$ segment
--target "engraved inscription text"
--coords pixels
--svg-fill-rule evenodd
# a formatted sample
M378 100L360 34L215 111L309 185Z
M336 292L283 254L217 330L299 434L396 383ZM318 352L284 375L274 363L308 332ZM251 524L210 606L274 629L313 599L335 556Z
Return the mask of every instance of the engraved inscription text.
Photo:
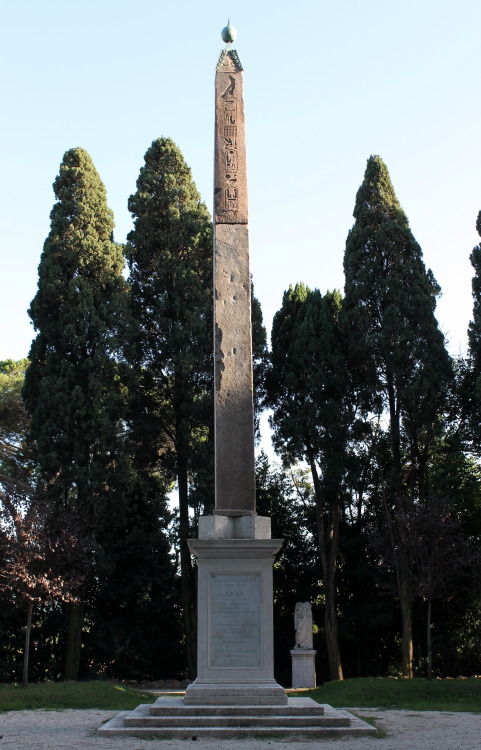
M210 615L211 619L210 638L210 667L261 667L260 634L260 622L261 586L260 575L212 574L210 582Z

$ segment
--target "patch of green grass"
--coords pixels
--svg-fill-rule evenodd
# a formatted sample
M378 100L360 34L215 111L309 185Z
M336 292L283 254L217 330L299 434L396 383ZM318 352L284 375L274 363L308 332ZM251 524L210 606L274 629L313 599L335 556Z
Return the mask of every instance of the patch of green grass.
M113 682L103 681L89 681L87 682L53 682L34 684L24 687L17 685L0 685L0 712L16 710L43 709L49 710L80 709L130 710L142 703L151 703L157 698L151 694L141 692Z
M327 683L314 690L296 691L290 695L311 697L321 703L327 703L335 707L368 707L422 711L426 711L481 712L481 679L449 680L429 680L418 678L411 680L371 678L360 678Z

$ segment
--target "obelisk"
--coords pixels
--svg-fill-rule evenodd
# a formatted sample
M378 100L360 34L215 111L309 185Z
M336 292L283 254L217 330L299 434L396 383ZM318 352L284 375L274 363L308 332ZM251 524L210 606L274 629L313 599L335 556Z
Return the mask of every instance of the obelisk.
M215 515L199 518L199 538L189 540L189 549L197 557L198 575L198 592L197 679L187 689L184 701L186 705L287 705L285 690L274 680L273 647L273 555L281 548L282 540L271 538L270 518L256 516L254 441L251 311L251 287L249 265L246 153L242 67L237 52L229 47L236 37L230 22L221 35L227 44L217 63L215 87L214 263L215 443Z
M245 127L244 112L243 71L238 55L229 45L235 40L235 31L229 24L223 31L223 38L227 45L221 54L217 66L215 80L215 155L214 178L214 266L215 430L215 514L227 516L244 516L255 515L255 477L251 305L251 286L249 265L248 213Z

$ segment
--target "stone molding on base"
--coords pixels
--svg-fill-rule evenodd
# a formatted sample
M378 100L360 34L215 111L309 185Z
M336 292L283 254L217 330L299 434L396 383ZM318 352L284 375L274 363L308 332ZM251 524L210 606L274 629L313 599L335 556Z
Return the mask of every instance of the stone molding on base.
M197 557L198 575L198 659L197 680L186 690L185 705L287 705L286 691L274 680L273 645L272 579L273 555L282 547L282 540L266 538L205 538L188 540L189 549ZM250 523L251 517L242 517L242 523Z
M270 517L266 517L254 515L233 516L222 514L217 514L210 516L201 516L199 519L199 539L271 539L271 521Z

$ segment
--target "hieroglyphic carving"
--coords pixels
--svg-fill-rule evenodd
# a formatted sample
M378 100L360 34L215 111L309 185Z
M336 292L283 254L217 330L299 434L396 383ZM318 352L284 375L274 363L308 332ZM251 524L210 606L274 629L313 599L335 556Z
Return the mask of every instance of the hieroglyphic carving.
M221 97L224 101L224 129L223 137L224 143L225 171L224 175L227 186L224 191L224 208L229 211L238 211L238 191L235 185L237 183L238 161L237 138L237 119L236 84L235 78L229 74L230 83Z
M238 63L238 58L233 56L232 51L226 51L219 60L216 82L217 99L216 104L216 138L215 197L215 223L247 223L247 186L245 170L245 143L242 80L241 67Z

